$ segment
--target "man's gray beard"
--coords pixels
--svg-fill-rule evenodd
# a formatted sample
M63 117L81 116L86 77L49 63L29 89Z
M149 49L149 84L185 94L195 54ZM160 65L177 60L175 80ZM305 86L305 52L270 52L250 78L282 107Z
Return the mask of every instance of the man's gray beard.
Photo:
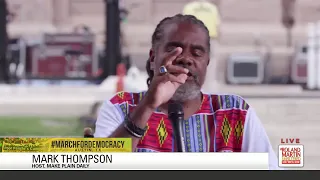
M197 98L201 93L201 88L196 82L190 81L191 82L186 82L186 83L181 85L176 91L171 100L175 101L184 102L188 100L191 100Z

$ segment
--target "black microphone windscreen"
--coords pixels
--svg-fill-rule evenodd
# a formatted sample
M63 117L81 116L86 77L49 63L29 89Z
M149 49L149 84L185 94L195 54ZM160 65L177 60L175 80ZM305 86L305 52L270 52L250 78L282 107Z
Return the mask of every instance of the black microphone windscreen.
M183 113L183 107L181 103L177 102L172 102L168 104L168 114L174 114L172 113L177 114Z
M182 104L178 102L170 102L168 105L168 115L169 119L171 122L173 130L174 136L174 138L177 144L177 152L183 152L183 148L182 143L183 145L181 138L179 126L180 122L184 119L184 113Z
M175 123L175 122L179 120L183 120L184 116L184 112L182 104L178 102L172 102L168 104L168 115L169 119Z

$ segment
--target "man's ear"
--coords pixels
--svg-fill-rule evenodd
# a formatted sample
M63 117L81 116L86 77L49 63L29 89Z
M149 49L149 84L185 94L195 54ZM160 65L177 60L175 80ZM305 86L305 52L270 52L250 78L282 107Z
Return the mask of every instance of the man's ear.
M151 70L154 70L155 66L155 57L153 49L150 49L149 53L150 67Z

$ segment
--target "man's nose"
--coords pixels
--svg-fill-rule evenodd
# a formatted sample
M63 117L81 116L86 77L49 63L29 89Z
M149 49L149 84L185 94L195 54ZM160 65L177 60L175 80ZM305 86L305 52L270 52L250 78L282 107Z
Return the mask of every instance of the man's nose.
M180 65L185 67L186 66L192 66L192 61L193 63L192 59L187 57L181 56L180 58L179 56L173 64L176 65Z

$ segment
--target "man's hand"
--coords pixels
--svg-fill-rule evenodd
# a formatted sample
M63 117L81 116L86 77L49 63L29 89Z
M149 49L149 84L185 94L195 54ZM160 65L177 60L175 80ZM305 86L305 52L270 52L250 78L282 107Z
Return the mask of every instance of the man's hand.
M182 52L182 48L178 47L177 48L168 54L164 59L162 65L165 66L168 72L164 74L160 73L158 69L155 69L155 75L153 78L146 96L146 102L151 108L155 109L161 105L169 101L172 97L180 85L184 84L188 77L187 73L188 75L189 70L180 66L173 65L172 63Z

